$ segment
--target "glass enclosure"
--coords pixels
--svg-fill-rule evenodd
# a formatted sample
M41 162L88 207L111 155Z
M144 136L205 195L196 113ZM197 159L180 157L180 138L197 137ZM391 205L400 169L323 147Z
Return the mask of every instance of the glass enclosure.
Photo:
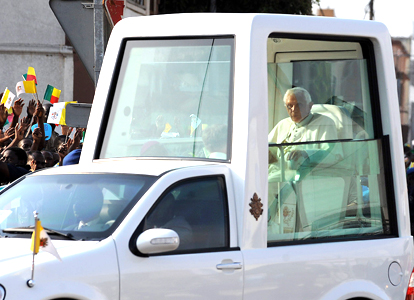
M225 37L214 37L210 38L141 40L130 40L126 42L108 122L99 158L142 156L151 157L176 157L230 160L231 122L230 116L232 100L233 38Z
M392 189L392 183L385 180L384 149L388 148L388 140L382 136L381 123L373 107L378 107L378 99L373 98L369 81L369 71L370 61L363 55L370 50L366 43L343 41L330 41L278 38L271 36L268 40L269 134L268 202L269 206L268 227L268 242L273 243L325 238L359 238L363 236L388 235L395 233L391 225L393 203L388 196L387 189Z

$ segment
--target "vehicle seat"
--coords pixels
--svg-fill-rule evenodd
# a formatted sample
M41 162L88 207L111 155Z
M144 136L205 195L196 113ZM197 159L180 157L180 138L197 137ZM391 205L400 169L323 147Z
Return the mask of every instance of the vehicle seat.
M349 114L345 108L339 106L328 104L314 104L311 111L314 113L318 113L327 116L332 119L335 123L337 129L338 139L342 140L345 139L353 139L353 131L352 120L349 115Z

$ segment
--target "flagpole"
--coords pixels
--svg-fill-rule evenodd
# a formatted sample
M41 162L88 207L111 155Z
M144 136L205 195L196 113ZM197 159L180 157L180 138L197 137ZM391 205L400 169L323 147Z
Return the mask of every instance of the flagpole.
M37 211L35 211L33 212L35 220L34 235L33 254L32 260L31 275L31 279L27 281L27 285L30 287L33 287L34 285L34 272L35 262L36 248L37 239L38 231L38 215Z

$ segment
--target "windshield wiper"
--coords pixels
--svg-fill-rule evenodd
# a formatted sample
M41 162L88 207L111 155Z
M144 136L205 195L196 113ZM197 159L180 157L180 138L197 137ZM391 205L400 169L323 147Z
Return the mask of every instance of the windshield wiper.
M3 229L1 230L5 233L32 233L34 229L34 226L32 225L30 226L23 227L9 228ZM67 239L72 240L76 240L72 234L70 233L64 233L51 229L43 227L44 230L50 235L56 235L61 237L65 237Z

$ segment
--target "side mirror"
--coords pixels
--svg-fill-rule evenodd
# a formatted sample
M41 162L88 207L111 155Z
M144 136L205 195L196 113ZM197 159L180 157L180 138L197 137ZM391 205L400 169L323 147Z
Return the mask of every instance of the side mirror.
M153 229L149 229L140 234L136 242L136 245L139 251L144 254L150 254L166 252L176 250L179 245L179 238L178 234L174 231L170 229L155 228Z

